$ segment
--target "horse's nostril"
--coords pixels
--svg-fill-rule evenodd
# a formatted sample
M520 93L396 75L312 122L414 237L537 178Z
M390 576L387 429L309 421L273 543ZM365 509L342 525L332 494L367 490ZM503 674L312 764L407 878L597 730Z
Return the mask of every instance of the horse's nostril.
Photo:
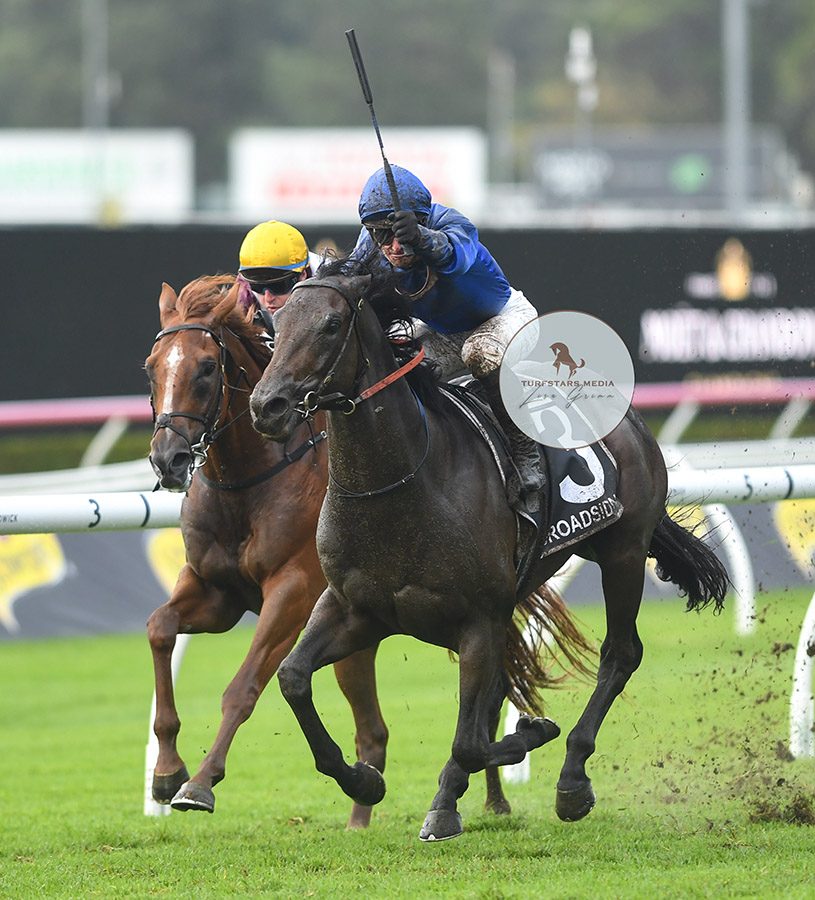
M263 408L263 413L266 418L273 418L283 414L289 409L289 402L282 397L278 396L266 402Z
M174 472L184 471L189 468L191 461L191 455L186 452L176 452L172 458L170 466L171 470Z

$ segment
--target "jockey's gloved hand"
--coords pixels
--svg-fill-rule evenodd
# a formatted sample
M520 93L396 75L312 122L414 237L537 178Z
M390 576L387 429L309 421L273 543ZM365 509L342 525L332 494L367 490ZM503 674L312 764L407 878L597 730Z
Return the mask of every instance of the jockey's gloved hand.
M405 209L394 212L392 215L392 229L395 236L400 244L412 247L418 247L422 242L422 238L420 233L418 220L414 211Z

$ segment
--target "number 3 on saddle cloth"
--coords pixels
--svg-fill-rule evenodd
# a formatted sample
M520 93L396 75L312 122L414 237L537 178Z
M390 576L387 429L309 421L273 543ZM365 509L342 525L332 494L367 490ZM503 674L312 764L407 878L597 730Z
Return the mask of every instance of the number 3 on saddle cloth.
M535 527L519 530L519 546L516 555L516 566L520 571L531 558L541 558L585 539L618 520L623 512L623 506L616 496L617 464L602 440L592 445L575 449L564 449L541 446L548 467L547 502L541 506L548 511L545 530L541 532L535 520L520 503L514 507L516 514ZM463 385L454 383L440 385L441 389L489 445L505 484L509 468L514 465L506 442L487 404L477 397L478 383L473 381Z

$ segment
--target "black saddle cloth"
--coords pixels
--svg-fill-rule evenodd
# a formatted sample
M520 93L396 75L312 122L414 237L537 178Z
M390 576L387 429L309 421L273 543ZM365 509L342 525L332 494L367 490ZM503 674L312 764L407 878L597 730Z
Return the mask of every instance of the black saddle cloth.
M592 445L576 449L553 448L538 444L542 457L542 471L548 473L540 508L547 511L545 523L530 514L521 501L513 506L516 515L529 524L524 528L519 521L519 551L516 555L519 570L525 568L531 559L541 558L585 539L618 520L624 509L616 495L617 481L617 463L602 440ZM480 396L477 380L461 383L444 383L440 388L490 448L504 485L514 464L507 441L484 397Z

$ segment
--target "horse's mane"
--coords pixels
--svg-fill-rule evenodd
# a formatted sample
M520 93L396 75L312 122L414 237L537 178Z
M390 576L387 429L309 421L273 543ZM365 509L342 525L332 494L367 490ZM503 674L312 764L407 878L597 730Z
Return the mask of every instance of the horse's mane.
M421 340L415 336L411 309L411 301L397 290L398 279L395 275L379 267L371 266L364 260L347 257L324 260L318 271L318 277L370 275L372 280L365 298L373 309L389 341L396 360L401 365L413 358L421 347ZM434 361L425 360L405 377L423 403L437 408L442 400L439 390L440 372L438 365Z
M178 295L176 309L182 321L203 320L224 298L231 291L238 291L235 276L230 274L218 274L209 276L202 276L187 284ZM260 338L263 329L254 324L254 316L252 310L245 310L238 301L233 308L224 319L221 324L235 334L260 368L265 369L271 357L268 346Z

